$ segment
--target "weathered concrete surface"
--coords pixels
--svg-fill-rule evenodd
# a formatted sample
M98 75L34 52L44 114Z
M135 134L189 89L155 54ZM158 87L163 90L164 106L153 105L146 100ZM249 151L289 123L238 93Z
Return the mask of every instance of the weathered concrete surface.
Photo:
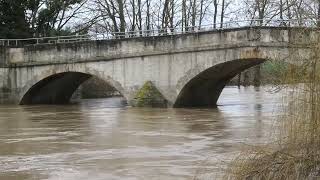
M94 76L107 82L121 93L130 104L138 91L147 81L151 81L168 102L168 106L182 107L203 106L214 106L224 86L232 77L245 69L268 60L279 60L294 63L302 57L309 57L309 49L305 44L317 33L313 31L302 34L295 29L277 28L244 28L224 31L207 32L172 36L127 39L104 41L93 41L73 43L36 45L22 47L23 49L0 48L0 61L2 65L0 71L0 87L7 87L10 91L8 98L12 102L25 104L40 103L56 103L65 102L70 93L69 91L73 90L85 80L87 76ZM67 72L77 76L72 78L66 78ZM59 100L54 98L63 98Z

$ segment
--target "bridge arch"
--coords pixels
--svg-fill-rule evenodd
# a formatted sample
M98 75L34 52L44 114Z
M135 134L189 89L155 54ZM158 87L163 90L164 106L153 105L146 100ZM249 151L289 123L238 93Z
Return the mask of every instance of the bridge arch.
M173 107L177 108L184 107L215 107L219 97L223 89L230 80L238 74L243 71L249 68L260 64L266 61L268 59L258 58L249 58L247 59L238 59L225 62L214 65L200 72L193 76L187 75L188 77L181 78L180 82L185 82L180 91L174 103Z
M123 88L120 83L114 80L109 76L105 76L97 71L92 70L87 68L86 70L80 71L76 71L69 69L63 69L52 71L45 71L42 74L33 76L22 89L19 102L21 105L42 104L64 104L68 103L71 97L81 84L92 77L95 77L107 83L114 88L127 100L126 94Z

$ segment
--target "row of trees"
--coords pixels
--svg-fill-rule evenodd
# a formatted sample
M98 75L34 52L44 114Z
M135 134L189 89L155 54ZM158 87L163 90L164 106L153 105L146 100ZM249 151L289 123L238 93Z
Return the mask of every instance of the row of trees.
M177 28L184 30L191 26L200 28L207 24L213 24L212 27L217 28L222 27L222 22L245 19L298 19L303 24L303 19L312 19L315 21L320 18L320 0L0 0L0 38L17 38L46 36L61 35L73 33L102 32L118 32L157 29L166 29ZM258 23L268 23L268 20L262 21Z
M303 19L312 19L316 21L320 16L320 0L160 0L93 0L91 7L90 12L94 12L98 20L94 23L96 31L101 32L109 31L116 32L157 29L163 29L178 28L184 30L191 26L200 28L207 24L212 24L212 28L221 28L224 22L246 19L282 19L287 20L294 19L298 19L300 24L304 23ZM269 22L267 21L261 21L261 24ZM225 24L224 26L233 25L235 24Z

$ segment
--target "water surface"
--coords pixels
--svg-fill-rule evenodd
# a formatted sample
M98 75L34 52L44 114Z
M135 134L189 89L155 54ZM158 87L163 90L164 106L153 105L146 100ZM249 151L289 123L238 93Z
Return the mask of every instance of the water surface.
M125 107L121 98L117 98L93 100L85 100L78 104L63 106L20 106L4 105L0 106L0 180L36 180L40 179L57 180L145 180L163 180L208 179L216 178L220 170L244 144L253 144L265 142L272 130L272 126L276 113L276 104L280 102L279 94L271 94L266 91L270 88L255 89L250 87L246 88L228 87L223 92L217 109L158 109Z

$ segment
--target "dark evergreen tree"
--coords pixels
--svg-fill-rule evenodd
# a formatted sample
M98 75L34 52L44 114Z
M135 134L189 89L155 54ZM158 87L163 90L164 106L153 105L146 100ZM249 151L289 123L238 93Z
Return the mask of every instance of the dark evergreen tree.
M31 36L29 26L26 20L25 11L25 0L0 0L0 38L26 38Z

